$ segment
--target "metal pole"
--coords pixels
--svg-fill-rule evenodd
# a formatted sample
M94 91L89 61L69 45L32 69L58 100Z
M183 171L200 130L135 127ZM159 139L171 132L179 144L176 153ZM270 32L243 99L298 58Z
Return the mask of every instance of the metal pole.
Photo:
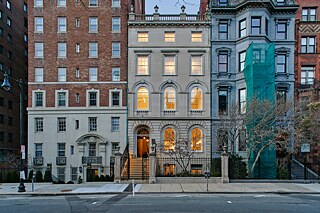
M21 149L21 145L24 145L24 125L23 108L23 102L24 102L23 98L24 92L23 87L23 83L22 79L19 80L20 94L20 159L20 184L18 188L18 192L26 192L23 180L23 178L21 175L22 173L23 175L24 171L23 165L24 161L22 156L23 154Z
M132 186L133 198L135 195L135 191L134 182L134 178L132 181Z
M206 191L208 191L208 177L206 177Z
M307 178L307 172L306 161L306 157L305 155L304 162L304 180L308 179Z

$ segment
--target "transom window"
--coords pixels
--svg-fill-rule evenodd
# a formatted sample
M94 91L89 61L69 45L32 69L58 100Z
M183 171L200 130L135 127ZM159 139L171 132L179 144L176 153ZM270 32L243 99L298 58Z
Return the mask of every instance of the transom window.
M138 42L148 42L148 32L138 32Z
M203 108L203 92L201 88L197 86L196 86L192 88L191 93L191 110L202 110Z
M164 74L167 75L174 75L175 73L175 60L176 56L172 56L166 55L168 56L164 56Z
M257 35L261 34L261 17L252 17L251 20L251 34L253 35Z
M165 129L163 133L163 137L164 149L165 151L174 150L175 148L175 130L173 128L169 127Z
M148 67L149 61L149 57L147 56L138 56L137 61L137 74L142 75L148 75L149 73L149 65Z
M306 85L312 85L314 83L314 79L315 67L313 66L302 66L301 69L301 84Z
M175 110L176 108L176 92L174 88L172 87L167 87L164 91L164 110Z
M315 8L303 8L302 11L302 21L316 21L316 15L317 9Z
M316 52L315 45L315 37L302 37L301 40L301 53L314 53Z
M191 37L191 41L194 42L202 42L202 32L192 32Z
M201 129L199 128L193 128L191 131L191 150L194 151L203 151L203 133Z
M247 35L246 23L246 19L244 19L240 21L239 24L239 37L241 38Z
M147 88L145 87L140 87L137 92L137 110L149 110L149 92Z
M175 32L165 32L165 42L175 42Z

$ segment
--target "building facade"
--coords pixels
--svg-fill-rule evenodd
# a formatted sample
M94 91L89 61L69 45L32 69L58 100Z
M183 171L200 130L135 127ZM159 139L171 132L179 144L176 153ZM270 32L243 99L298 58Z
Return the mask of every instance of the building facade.
M295 39L294 35L295 17L295 12L297 8L293 1L269 0L257 1L243 0L233 1L211 0L212 26L212 62L211 71L212 113L212 133L213 143L212 148L214 156L220 154L223 141L217 141L223 131L221 128L222 119L228 118L230 112L236 107L240 114L246 112L247 88L244 72L246 61L246 51L251 44L267 44L274 43L274 69L276 98L292 102L294 97L294 57ZM229 151L239 154L246 157L246 148L243 142L239 136L236 142L232 147L229 140ZM253 60L265 60L265 53L253 50Z
M113 153L120 146L122 150L126 143L126 113L127 33L128 0L101 1L93 0L71 1L64 0L50 1L36 0L29 3L29 60L28 119L29 169L40 171L50 170L55 180L76 182L80 177L85 181L90 181L97 176L104 175L112 175Z
M28 98L26 94L27 88L28 48L27 43L28 42L27 27L28 6L27 1L21 0L4 0L0 2L0 70L1 85L3 81L5 72L9 75L9 81L12 87L9 91L1 90L0 97L0 167L8 155L12 153L17 156L19 156L20 150L19 140L20 136L20 116L19 112L20 96L20 87L18 82L20 78L24 81L22 86L25 93L23 96L25 100ZM24 114L22 119L26 122L26 110L23 109ZM26 106L27 101L23 104ZM5 164L4 167L8 167ZM26 131L25 133L24 138L26 135Z
M210 21L206 15L187 15L184 11L184 5L180 14L174 15L162 15L158 13L158 9L156 5L154 14L148 15L142 15L133 13L129 13L128 32L128 150L132 158L147 157L154 146L158 157L162 156L168 149L175 149L180 140L186 140L190 142L190 150L195 151L195 157L210 157L211 150L210 111ZM201 165L203 171L206 165ZM173 166L171 173L175 173Z

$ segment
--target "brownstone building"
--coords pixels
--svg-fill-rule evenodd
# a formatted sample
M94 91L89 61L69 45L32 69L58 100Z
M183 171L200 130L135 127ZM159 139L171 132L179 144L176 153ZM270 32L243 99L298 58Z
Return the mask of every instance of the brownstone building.
M29 83L28 94L29 98L28 107L28 129L29 159L32 163L30 169L43 171L49 168L55 177L62 181L77 181L80 177L86 181L90 181L97 176L113 175L113 154L120 146L120 152L125 151L127 132L126 128L127 106L126 96L127 70L127 19L131 4L135 5L136 2L127 0L78 0L74 1L60 0L51 1L45 0L29 0L29 7Z
M8 167L8 165L3 165L7 155L14 152L18 157L20 148L19 141L20 131L19 133L20 117L19 113L20 93L20 88L18 82L13 81L21 79L25 82L23 83L24 91L27 91L27 59L28 55L27 44L28 40L27 33L27 20L28 6L26 0L1 0L0 4L0 79L2 84L4 77L4 73L7 73L9 77L9 81L12 87L9 91L1 89L0 96L0 164L3 167ZM26 112L24 118L26 121Z

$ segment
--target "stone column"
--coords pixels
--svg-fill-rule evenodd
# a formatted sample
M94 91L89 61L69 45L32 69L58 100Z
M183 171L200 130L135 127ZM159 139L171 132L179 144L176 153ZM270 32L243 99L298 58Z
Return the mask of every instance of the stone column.
M221 172L222 178L221 176L222 183L229 183L228 168L228 154L226 150L226 147L224 147L224 150L221 157Z
M155 177L156 173L156 154L155 152L151 152L149 155L149 184L153 184L156 183L156 175Z
M114 182L116 183L120 183L121 181L121 156L123 155L119 152L117 152L113 155L115 155L114 173Z

